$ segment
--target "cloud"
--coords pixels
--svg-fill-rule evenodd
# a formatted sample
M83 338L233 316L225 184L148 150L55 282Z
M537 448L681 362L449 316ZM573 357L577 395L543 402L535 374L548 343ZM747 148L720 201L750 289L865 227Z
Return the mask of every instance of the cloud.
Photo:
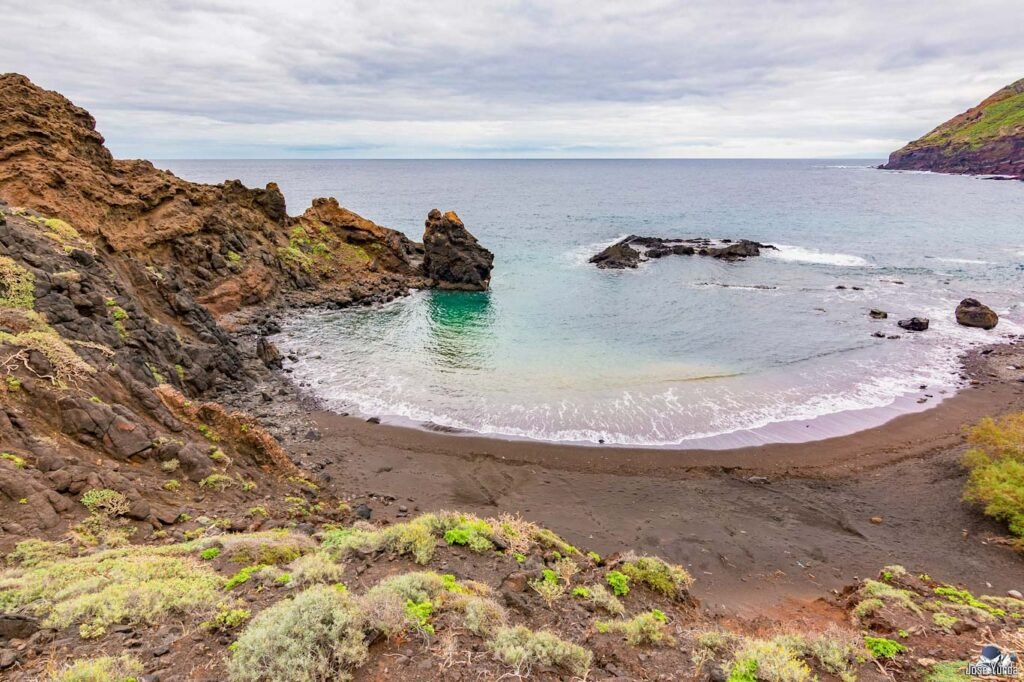
M161 3L47 1L26 10L23 3L0 0L5 23L0 63L66 95L92 111L116 155L161 158L234 157L603 156L878 156L921 134L1024 74L1018 36L1024 9L1018 0L988 0L978 3L933 1L640 0L579 2L575 0L441 0L245 2L183 0Z

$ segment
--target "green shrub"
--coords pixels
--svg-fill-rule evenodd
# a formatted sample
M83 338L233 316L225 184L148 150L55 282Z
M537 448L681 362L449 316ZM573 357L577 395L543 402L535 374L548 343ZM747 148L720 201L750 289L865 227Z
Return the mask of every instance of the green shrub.
M193 615L211 611L222 598L220 590L223 580L206 566L187 556L173 556L172 552L181 552L185 546L167 548L130 548L104 551L82 557L42 563L33 568L0 577L0 611L23 607L42 619L43 626L63 630L78 622L80 635L84 638L101 637L112 624L152 624L160 621L167 615Z
M222 492L228 488L235 485L235 481L229 476L222 474L211 474L200 481L199 486L207 488L211 488Z
M572 589L572 596L588 599L592 598L592 594L591 590L586 587L582 586L578 586Z
M4 256L0 256L0 307L28 310L32 310L34 305L34 287L35 279L33 274L20 266L11 258Z
M404 609L406 615L415 626L422 631L432 634L434 633L434 628L429 622L434 610L434 604L429 600L418 602L408 599L405 604Z
M62 670L51 675L48 679L52 682L135 682L137 678L144 670L142 663L137 659L126 654L118 657L105 656L77 661L70 664Z
M162 485L163 489L167 491L172 492L179 490L181 486L180 482L175 479L170 479Z
M221 547L210 547L203 550L199 553L200 558L204 560L212 560L218 557L221 553Z
M966 606L983 611L993 616L1002 617L1006 616L1006 611L979 600L969 591L960 589L948 585L933 588L936 594L945 598L952 603Z
M24 469L26 466L26 461L21 457L8 452L0 453L0 459L10 461L16 468L20 469Z
M692 577L682 567L670 564L657 557L645 557L627 560L622 565L620 570L634 582L646 584L652 589L673 599L679 599L687 595L688 589L693 582Z
M625 596L630 590L629 585L629 577L620 571L614 570L607 573L606 577L606 581L611 588L615 596Z
M465 602L463 608L464 615L463 624L468 631L485 638L492 636L497 630L505 626L507 619L507 615L503 607L492 599L477 596L468 598Z
M28 539L15 544L15 549L6 556L7 563L27 568L32 568L44 563L60 560L70 556L70 548L67 544L52 542L36 539Z
M224 590L230 590L249 581L253 574L267 567L263 565L253 565L251 566L247 566L241 569L229 579L227 581L224 585Z
M277 603L257 615L242 632L234 646L234 651L228 666L230 679L234 682L309 682L315 680L350 680L351 670L361 665L367 658L367 647L362 629L363 616L347 594L333 587L316 585L300 593L293 599Z
M1018 537L1024 538L1024 412L1005 416L998 419L987 418L968 431L968 441L973 447L964 455L963 463L970 473L964 493L965 501L983 505L985 514L1007 523L1011 532Z
M673 646L675 642L674 638L668 633L667 622L667 617L661 610L655 609L650 611L639 614L633 618L625 621L598 621L594 624L599 632L619 632L624 635L628 643L634 646L649 644Z
M251 618L251 613L248 609L234 608L221 608L210 621L206 621L202 625L208 629L219 630L223 631L238 628Z
M296 585L305 585L317 583L336 583L341 580L345 569L344 565L335 563L325 552L314 552L300 557L289 564L287 568L291 576L290 582Z
M809 668L801 659L801 652L794 647L790 638L784 636L768 640L746 639L735 653L730 671L729 682L755 682L762 680L773 682L804 682L813 679Z
M527 676L534 666L552 666L559 667L574 675L586 678L593 661L593 654L585 648L562 639L549 631L539 631L535 632L524 626L519 626L512 628L500 628L489 644L497 659L512 667L517 675Z
M873 658L878 659L887 659L895 657L896 655L905 651L906 647L898 642L881 637L865 636L865 646Z
M93 489L84 493L81 498L82 503L91 513L113 517L125 514L130 509L127 499L122 493L109 489Z

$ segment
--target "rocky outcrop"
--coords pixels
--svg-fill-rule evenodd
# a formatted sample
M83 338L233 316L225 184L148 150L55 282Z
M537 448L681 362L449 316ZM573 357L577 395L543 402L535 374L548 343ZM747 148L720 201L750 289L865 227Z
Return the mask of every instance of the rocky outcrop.
M996 327L999 321L997 313L987 306L972 298L966 298L959 303L955 311L956 321L963 326L980 328L987 330Z
M672 239L631 235L606 248L588 260L601 269L615 269L636 268L642 262L652 259L657 259L672 255L694 255L707 256L721 260L732 261L759 256L762 249L776 249L774 246L743 239L735 241L729 239L713 240L705 238L685 239Z
M926 331L929 327L930 322L928 318L916 317L912 317L912 318L901 320L897 323L899 327L908 331L919 332Z
M113 159L91 116L58 93L43 90L18 74L0 74L0 197L11 206L33 209L45 220L59 219L62 233L79 235L84 242L120 255L129 267L157 276L156 287L173 280L172 296L184 296L203 307L219 320L253 309L280 304L383 302L434 282L420 270L424 249L399 232L376 224L340 206L334 198L319 198L299 217L288 216L284 196L273 182L262 189L251 189L232 179L215 186L188 182L145 161ZM436 282L478 286L486 280L471 267L451 274L451 281L439 277ZM469 252L455 234L453 245Z
M941 125L919 139L892 153L883 168L894 169L925 170L948 173L1005 175L1024 178L1024 78L1003 88L972 108Z
M493 262L493 254L479 244L475 237L467 230L459 217L452 211L442 214L437 208L428 213L423 240L423 272L438 288L468 290L486 290L489 286Z

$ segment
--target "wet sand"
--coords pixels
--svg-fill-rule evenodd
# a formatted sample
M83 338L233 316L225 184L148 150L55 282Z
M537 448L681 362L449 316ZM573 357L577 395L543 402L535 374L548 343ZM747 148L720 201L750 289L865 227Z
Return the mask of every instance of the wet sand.
M370 505L376 518L396 519L405 505L409 513L449 508L491 515L510 511L545 524L571 540L605 553L633 548L663 556L687 566L697 579L696 592L708 605L724 612L748 614L790 598L814 598L894 562L992 595L1024 587L1024 563L1012 550L989 540L1006 530L960 501L965 476L958 462L964 448L963 426L984 417L1024 409L1024 345L1004 345L965 358L965 372L975 384L927 411L900 416L880 427L845 436L804 443L766 445L728 450L683 450L588 447L458 436L375 424L326 412L308 414L320 439L296 441L292 447L321 465L336 489Z

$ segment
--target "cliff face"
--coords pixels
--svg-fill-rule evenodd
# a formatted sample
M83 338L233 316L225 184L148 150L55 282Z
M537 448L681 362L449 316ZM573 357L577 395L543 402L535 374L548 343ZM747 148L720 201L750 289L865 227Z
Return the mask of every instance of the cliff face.
M921 138L892 153L883 168L892 169L923 170L950 173L1006 175L1024 177L1024 78L1001 89L976 106L946 122Z

